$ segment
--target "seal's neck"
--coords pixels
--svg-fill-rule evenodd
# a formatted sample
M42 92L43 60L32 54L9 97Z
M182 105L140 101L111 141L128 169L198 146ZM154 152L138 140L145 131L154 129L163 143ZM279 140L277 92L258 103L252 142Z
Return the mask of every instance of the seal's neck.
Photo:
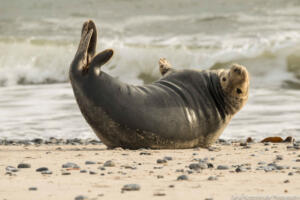
M225 94L222 88L218 74L213 72L210 72L209 80L210 84L208 84L208 89L213 99L222 119L225 120L226 118L226 116L232 115L235 113L235 109L232 106L231 102L230 102L228 97Z

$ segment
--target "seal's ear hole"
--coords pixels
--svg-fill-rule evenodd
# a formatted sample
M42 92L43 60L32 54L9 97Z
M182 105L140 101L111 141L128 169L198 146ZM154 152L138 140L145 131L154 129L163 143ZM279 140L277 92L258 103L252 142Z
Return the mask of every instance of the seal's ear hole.
M222 81L226 82L224 81L228 80L224 77L222 79Z
M242 93L242 90L239 88L237 88L236 91L239 95L240 94Z

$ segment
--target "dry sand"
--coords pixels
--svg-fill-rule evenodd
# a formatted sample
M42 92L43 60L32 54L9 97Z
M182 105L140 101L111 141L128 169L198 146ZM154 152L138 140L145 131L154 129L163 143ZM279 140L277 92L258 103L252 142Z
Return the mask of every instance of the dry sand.
M27 146L17 145L0 145L0 200L39 199L72 200L81 195L91 199L173 199L186 199L190 200L198 199L300 199L300 150L286 148L292 144L272 144L266 145L259 143L248 145L249 148L242 146L237 142L229 145L219 144L214 145L213 151L205 149L171 150L127 150L119 149L109 150L103 145L38 145L31 145ZM10 166L16 167L21 163L29 163L31 168L18 169L18 172L8 172L5 167ZM127 184L138 184L141 188L136 191L122 191L123 186ZM68 162L76 163L81 169L65 169L61 166ZM35 171L41 167L47 167L53 173L47 176ZM188 167L193 163L197 163L194 167L206 167L208 163L214 164L212 168L194 170ZM116 166L101 168L108 159L112 161ZM271 168L266 166L273 161L278 169L267 172ZM157 159L164 159L165 155L172 158L164 163L157 163ZM242 172L236 172L237 165L244 164ZM179 176L185 174L189 180L176 180ZM216 169L220 165L227 165L229 169L222 170ZM85 161L92 161L96 164L86 165ZM207 180L210 176L218 178L216 180ZM62 175L63 172L70 172L70 175ZM29 190L30 187L36 187L37 190ZM80 170L86 170L86 173L81 173ZM263 170L257 170L260 165ZM90 170L96 174L89 174ZM208 160L200 162L206 158ZM258 162L266 162L261 164Z

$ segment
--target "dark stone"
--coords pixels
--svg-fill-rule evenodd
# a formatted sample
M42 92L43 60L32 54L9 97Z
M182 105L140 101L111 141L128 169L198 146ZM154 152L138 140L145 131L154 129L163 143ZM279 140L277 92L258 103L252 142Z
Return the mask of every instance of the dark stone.
M36 172L39 172L48 171L48 168L46 167L41 167L37 169L36 168Z
M177 177L177 180L181 181L182 180L188 180L188 176L186 175L181 175Z
M111 160L109 160L105 162L103 166L106 167L114 167L115 165L115 163Z
M74 200L88 200L88 197L81 195L77 196L76 196Z
M31 165L27 163L21 163L16 167L21 168L31 168Z
M29 187L28 190L31 191L37 191L37 187Z
M218 165L217 168L219 170L228 170L230 168L226 165Z
M69 162L64 164L63 163L62 168L68 168L79 169L80 167L75 163L74 163Z
M214 181L219 179L215 176L209 176L208 179L210 181Z
M157 162L159 164L167 163L167 160L161 159L157 159L156 163Z
M122 187L122 191L136 191L140 190L140 185L136 184L127 184Z
M85 164L88 165L96 164L96 162L92 161L86 161Z

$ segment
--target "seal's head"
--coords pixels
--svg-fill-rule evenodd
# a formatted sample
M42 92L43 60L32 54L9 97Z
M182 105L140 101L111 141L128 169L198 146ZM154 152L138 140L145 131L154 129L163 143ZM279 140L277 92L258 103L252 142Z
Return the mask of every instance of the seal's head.
M227 98L228 102L226 102L230 105L231 109L233 115L237 112L244 106L248 99L249 85L249 80L250 78L247 70L244 66L236 64L233 64L231 68L229 70L225 70L221 72L220 77L220 81L223 91Z

